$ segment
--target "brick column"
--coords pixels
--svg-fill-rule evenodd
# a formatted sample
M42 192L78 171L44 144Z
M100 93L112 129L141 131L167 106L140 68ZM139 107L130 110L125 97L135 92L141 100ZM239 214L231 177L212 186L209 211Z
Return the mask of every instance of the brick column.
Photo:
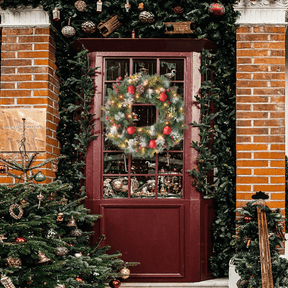
M59 80L56 75L55 54L55 47L54 36L50 26L48 14L40 8L27 8L23 9L17 9L0 11L2 18L1 73L0 109L10 108L15 109L22 108L33 109L44 108L46 116L46 129L46 139L45 148L38 157L39 162L46 159L60 154L59 144L56 138L56 131L59 118L58 107ZM50 169L51 163L42 171L48 177L46 182L50 182L55 175ZM12 181L2 176L0 183L8 183ZM11 152L5 153L5 157L9 157L14 154L16 154Z
M240 25L237 30L237 64L236 117L237 137L236 141L237 163L237 204L237 208L244 206L254 193L260 190L270 195L267 204L272 208L280 208L284 215L285 201L285 25L285 9L276 8L280 1L263 5L263 1L254 3L261 6L249 5L242 9L238 7L242 15L239 21Z

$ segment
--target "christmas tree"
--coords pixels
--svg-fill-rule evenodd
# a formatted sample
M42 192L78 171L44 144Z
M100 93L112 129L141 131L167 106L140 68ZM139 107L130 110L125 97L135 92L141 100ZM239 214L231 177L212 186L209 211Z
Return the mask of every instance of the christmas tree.
M20 150L22 160L21 164L12 159L0 158L1 165L0 170L22 182L12 186L0 185L0 192L0 262L1 282L6 288L43 287L55 288L80 287L104 287L107 282L112 287L119 287L121 282L118 278L129 278L130 270L125 266L132 266L138 263L126 263L120 259L121 255L118 251L110 255L106 254L110 247L100 245L105 236L100 237L99 242L90 247L89 242L90 237L93 233L90 228L101 215L90 215L84 204L85 197L75 198L71 197L73 186L57 181L47 184L37 184L46 178L40 171L35 170L54 160L49 159L37 165L33 166L37 153L30 156L26 153L24 136ZM17 173L12 173L14 169Z
M261 206L256 200L247 203L239 212L241 216L240 220L237 223L237 234L232 242L233 246L235 247L236 253L234 260L234 264L236 265L236 270L240 276L240 280L237 282L238 288L255 287L262 287L261 261L263 261L260 256L257 211L257 207L266 214L270 251L265 251L269 254L270 253L272 272L274 287L286 287L288 279L288 263L287 259L280 256L279 253L283 248L284 235L282 231L284 222L281 215L278 210L276 211L271 210L264 202ZM256 199L264 195L264 198L268 197L261 191L253 195L255 200ZM261 253L266 252L262 250Z

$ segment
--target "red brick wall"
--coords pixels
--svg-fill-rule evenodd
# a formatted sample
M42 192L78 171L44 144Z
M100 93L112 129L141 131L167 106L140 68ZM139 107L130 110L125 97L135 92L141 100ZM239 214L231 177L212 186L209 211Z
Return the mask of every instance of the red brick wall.
M285 201L285 83L285 26L275 25L250 25L237 27L237 82L236 101L237 137L236 141L237 161L237 208L243 206L251 197L255 192L262 191L270 195L270 199L267 203L272 208L280 208L284 213Z
M2 28L2 34L1 57L1 77L0 108L28 108L32 109L39 108L46 108L46 152L39 155L37 159L41 161L60 154L59 144L56 138L56 131L59 119L58 108L59 80L56 75L55 54L55 44L53 34L50 28L29 28ZM43 170L47 177L48 183L55 175L49 168L51 164ZM12 179L2 176L0 179L0 183L10 183Z

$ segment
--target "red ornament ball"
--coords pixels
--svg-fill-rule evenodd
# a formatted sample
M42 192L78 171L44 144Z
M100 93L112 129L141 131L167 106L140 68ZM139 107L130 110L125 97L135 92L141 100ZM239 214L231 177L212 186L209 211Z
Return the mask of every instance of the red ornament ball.
M134 134L136 132L136 128L133 126L129 126L127 129L127 133L130 135Z
M166 135L170 135L171 131L172 130L170 126L165 126L163 129L163 134Z
M135 94L136 88L134 86L130 85L129 87L128 85L128 92L133 95Z
M78 276L75 280L78 282L84 282L82 281L84 280L79 277Z
M2 174L6 172L6 168L7 169L5 165L0 165L0 173L2 173Z
M152 139L151 141L150 139L148 146L149 144L149 147L153 149L157 147L157 145L156 140Z
M16 238L15 242L18 243L23 243L27 242L26 238L22 237L17 237L19 238Z
M165 92L161 92L159 96L159 100L162 102L165 102L167 99L167 94Z
M250 216L244 216L244 222L247 223L253 220L254 219Z
M225 9L223 5L219 3L214 3L210 4L208 11L209 13L210 14L214 16L220 16L224 15L225 11Z
M109 286L113 288L117 288L121 286L121 281L117 279L110 281Z

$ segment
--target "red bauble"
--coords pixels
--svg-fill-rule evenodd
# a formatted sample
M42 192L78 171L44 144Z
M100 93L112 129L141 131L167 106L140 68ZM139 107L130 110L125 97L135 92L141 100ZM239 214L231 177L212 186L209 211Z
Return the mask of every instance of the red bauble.
M18 243L23 243L27 242L26 238L22 237L17 237L19 238L16 238L15 242Z
M165 92L161 92L159 96L159 100L162 102L166 101L167 99L167 94Z
M172 130L170 126L165 126L163 129L163 134L166 135L170 135L171 131Z
M219 3L213 3L211 4L210 5L208 11L211 15L216 16L220 16L224 15L225 11L225 9L223 5Z
M130 85L129 87L128 85L128 92L133 95L134 95L136 90L134 86Z
M79 277L78 276L75 280L78 282L83 282L83 280Z
M4 165L0 165L0 173L2 173L2 174L6 172L7 170L6 166Z
M134 134L136 132L136 128L133 126L129 126L127 129L127 133L130 135Z
M156 140L153 139L149 141L149 147L153 149L157 147L157 145Z
M247 223L253 220L254 219L250 216L244 216L244 222Z
M117 279L110 281L109 286L113 288L117 288L121 286L121 281Z

